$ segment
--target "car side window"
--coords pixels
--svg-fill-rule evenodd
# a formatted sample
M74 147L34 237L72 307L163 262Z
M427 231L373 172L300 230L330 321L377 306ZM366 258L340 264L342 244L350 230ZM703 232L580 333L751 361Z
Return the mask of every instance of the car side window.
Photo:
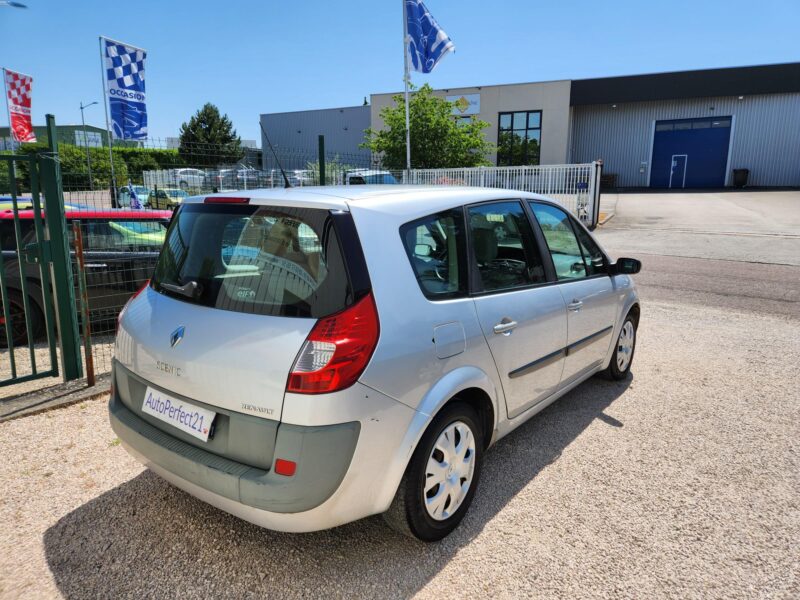
M470 236L475 263L479 274L482 291L486 292L507 290L546 282L546 275L541 257L537 251L529 221L520 201L505 201L468 207Z
M570 223L570 219L566 212L554 206L550 205L531 202L530 205L539 224L551 255L558 280L569 280L587 277L587 271L582 252L574 231Z
M466 294L466 258L463 213L460 207L425 217L405 224L399 230L407 255L423 294L428 298L434 300L461 296Z
M606 272L605 265L605 259L602 252L599 247L580 225L577 224L573 219L572 224L575 231L583 254L587 275L590 276Z
M121 244L122 235L112 229L107 221L89 221L85 226L85 249L88 251L111 250L117 249Z

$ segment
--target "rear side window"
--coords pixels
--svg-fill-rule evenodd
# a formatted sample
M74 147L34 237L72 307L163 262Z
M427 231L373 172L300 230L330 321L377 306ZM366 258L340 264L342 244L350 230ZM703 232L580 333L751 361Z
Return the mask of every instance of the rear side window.
M411 265L423 294L432 300L456 297L466 294L466 268L465 235L462 209L457 208L435 214L407 223L400 228L401 237Z
M173 220L153 278L154 289L183 301L223 310L267 315L320 318L342 310L352 303L353 296L338 238L329 211L321 209L258 206L254 205L220 205L190 204L182 207Z

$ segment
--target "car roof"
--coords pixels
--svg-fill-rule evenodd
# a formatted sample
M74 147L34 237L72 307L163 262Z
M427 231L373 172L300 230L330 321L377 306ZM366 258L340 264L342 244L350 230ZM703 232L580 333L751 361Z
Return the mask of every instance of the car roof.
M257 204L347 210L367 210L400 216L424 215L456 206L491 200L528 198L553 201L543 196L516 190L459 186L385 185L361 185L357 186L316 186L251 190L221 193L190 197L183 203L201 203L207 197L241 197L250 199L251 204Z
M65 215L67 219L102 219L125 220L167 220L172 216L172 211L162 210L139 210L117 209L105 209L101 210L66 210ZM31 209L18 211L20 219L33 219L35 212ZM0 211L0 219L6 220L13 219L13 211L10 210Z

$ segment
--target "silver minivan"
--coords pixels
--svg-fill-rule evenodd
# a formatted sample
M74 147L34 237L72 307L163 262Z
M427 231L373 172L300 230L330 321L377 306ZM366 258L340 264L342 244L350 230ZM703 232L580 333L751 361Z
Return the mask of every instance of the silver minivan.
M191 198L175 212L152 279L126 306L119 317L109 410L112 426L128 452L174 485L225 511L267 528L296 532L325 529L381 512L394 528L428 542L443 538L460 523L479 484L483 454L492 444L590 376L602 372L612 379L626 378L633 358L640 307L631 276L642 266L636 259L611 260L582 224L555 202L519 191L454 187L357 186L262 190Z

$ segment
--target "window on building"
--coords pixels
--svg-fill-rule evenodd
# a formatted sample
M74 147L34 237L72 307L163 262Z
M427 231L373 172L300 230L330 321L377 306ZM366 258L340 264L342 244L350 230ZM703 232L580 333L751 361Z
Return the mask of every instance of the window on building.
M498 149L497 162L498 166L538 165L540 161L541 127L542 111L521 111L519 112L508 112L499 114L498 140Z

